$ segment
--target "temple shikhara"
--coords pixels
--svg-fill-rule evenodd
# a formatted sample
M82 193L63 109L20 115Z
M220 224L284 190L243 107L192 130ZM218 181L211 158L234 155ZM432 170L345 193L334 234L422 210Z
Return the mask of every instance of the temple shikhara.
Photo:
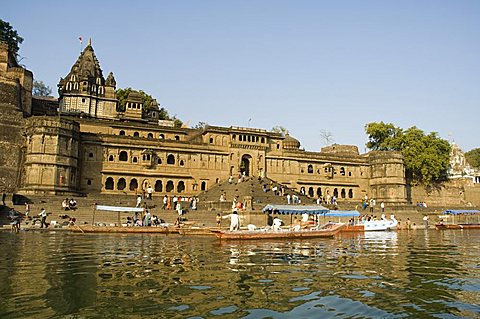
M315 152L302 150L300 141L291 136L260 129L240 127L205 126L197 129L176 126L173 121L159 119L160 105L155 99L146 109L138 92L131 91L121 106L117 94L116 80L112 71L105 77L90 40L68 73L67 69L58 84L59 99L32 97L33 73L17 65L14 55L9 53L6 45L0 43L0 119L2 151L0 165L0 186L4 191L31 194L134 194L151 185L157 194L196 195L231 177L248 176L267 178L312 198L323 197L327 195L336 196L339 201L359 201L366 196L391 203L406 203L408 195L405 178L403 157L400 153L377 151L360 154L356 145L332 145Z

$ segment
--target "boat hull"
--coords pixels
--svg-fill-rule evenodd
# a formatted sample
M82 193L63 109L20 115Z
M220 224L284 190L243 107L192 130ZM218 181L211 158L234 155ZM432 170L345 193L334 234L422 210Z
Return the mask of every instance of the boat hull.
M344 224L328 224L317 230L307 229L296 231L291 230L273 231L258 230L252 231L241 230L239 231L228 231L212 230L218 239L227 240L252 240L275 239L302 239L309 238L332 237L340 231Z
M480 229L480 224L437 224L436 223L435 228L439 230L450 229Z

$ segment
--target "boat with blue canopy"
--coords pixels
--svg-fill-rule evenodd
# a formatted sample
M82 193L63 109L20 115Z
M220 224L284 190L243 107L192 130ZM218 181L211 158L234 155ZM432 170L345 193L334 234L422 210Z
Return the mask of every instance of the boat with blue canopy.
M436 223L435 226L436 229L480 229L480 210L446 210L439 216L440 222Z

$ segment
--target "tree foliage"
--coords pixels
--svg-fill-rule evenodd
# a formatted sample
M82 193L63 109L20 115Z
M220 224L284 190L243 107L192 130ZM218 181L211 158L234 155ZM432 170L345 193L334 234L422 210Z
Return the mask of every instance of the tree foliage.
M468 162L472 167L476 168L480 168L480 148L476 148L465 153L465 156Z
M320 138L326 146L327 145L331 145L334 141L333 135L331 132L324 129L321 129L319 135L320 133Z
M35 96L50 96L53 90L42 81L34 81L33 84L32 94Z
M141 90L135 90L131 88L124 89L117 89L116 92L118 102L119 100L117 110L120 111L125 111L126 105L127 100L130 93L135 92L139 93L142 98L143 108L142 112L145 114L148 113L151 107L154 100L152 96ZM183 122L175 116L171 117L168 112L163 106L159 110L159 120L170 120L174 121L175 127L182 127Z
M278 133L282 134L284 136L288 134L289 133L288 129L285 128L285 127L278 125L276 126L274 126L271 130L271 132Z
M397 151L401 152L404 157L407 178L412 182L424 184L426 186L433 186L444 181L448 178L448 171L450 164L450 155L451 147L448 141L442 139L434 132L426 134L421 130L414 126L406 130L397 127L390 123L378 123L374 122L366 125L365 129L369 139L366 145L372 150Z
M22 37L18 35L17 31L13 29L13 27L7 22L0 19L0 41L3 42L7 43L8 46L10 50L13 54L17 55L19 49L19 45L23 42L23 38Z

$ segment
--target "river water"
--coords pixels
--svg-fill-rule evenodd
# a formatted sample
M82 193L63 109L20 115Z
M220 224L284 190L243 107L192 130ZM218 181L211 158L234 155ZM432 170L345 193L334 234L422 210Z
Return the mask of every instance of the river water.
M0 232L0 318L461 318L480 318L480 230L454 231L417 230L411 231L342 234L332 239L316 239L289 241L223 242L211 237L183 237L179 235L131 234L76 234L65 232Z

